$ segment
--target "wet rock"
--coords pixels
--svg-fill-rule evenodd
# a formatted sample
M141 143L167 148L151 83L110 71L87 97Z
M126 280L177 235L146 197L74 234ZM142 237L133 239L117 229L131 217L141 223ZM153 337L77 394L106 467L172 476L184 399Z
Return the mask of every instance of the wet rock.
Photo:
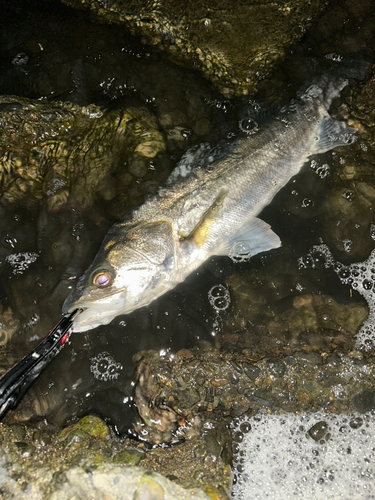
M137 468L126 469L118 467L112 467L105 471L96 471L88 473L82 469L78 468L70 470L66 475L66 480L62 487L50 496L51 500L57 500L67 495L75 494L78 498L87 497L98 497L111 495L111 498L117 499L128 500L142 499L147 500L172 500L175 498L181 498L181 500L191 500L196 498L202 500L209 498L202 492L195 491L190 493L158 474L154 473L150 476L146 476L144 470Z
M10 307L5 307L0 302L0 346L4 346L7 345L14 335L18 330L20 326L20 322L15 313Z
M115 464L134 465L134 466L139 464L142 459L145 458L144 453L139 452L135 450L122 450L124 451L118 453L113 457L113 461Z
M373 242L370 229L372 218L371 212L375 206L375 198L373 195L374 188L370 185L364 182L360 183L354 182L354 183L331 190L328 196L325 204L326 210L326 215L323 220L323 240L338 257L344 259L353 258L361 260L365 258L373 248Z
M276 377L282 377L285 373L286 367L284 363L280 360L271 360L267 361L267 370L269 371L270 375L272 375Z
M32 445L28 444L24 442L16 442L14 443L19 452L21 453L22 457L27 458L32 456L35 452L35 447Z
M221 347L220 356L203 353L198 349L189 350L194 355L187 358L179 357L168 359L155 355L157 353L145 353L137 367L137 380L135 392L135 399L139 413L143 420L134 428L151 443L167 442L185 438L193 434L202 434L204 430L203 422L212 422L213 427L217 427L219 422L228 422L234 415L254 414L260 409L298 412L307 409L328 409L332 412L344 412L352 410L367 411L373 407L374 396L372 387L375 368L371 358L363 358L360 366L353 352L345 355L339 347L329 357L326 353L297 351L286 360L263 358L251 363L257 370L257 378L249 378L244 368L233 386L228 375L234 362L243 367L248 366L249 349L244 349L244 335L236 348L225 345ZM199 388L200 400L189 406L189 399L184 399L184 392L189 390L189 383L182 387L179 381L183 378L189 379L193 385L195 380L187 375L198 361L202 372L207 371L206 382ZM210 380L219 376L228 380L228 384L217 386L213 389Z
M223 488L217 488L211 485L206 485L202 488L211 500L229 500L229 496L228 496Z
M375 409L375 390L367 388L361 391L353 397L351 402L354 408L358 411L362 413Z
M217 489L223 497L231 491L231 473L218 454L212 456L212 450L207 450L207 441L200 437L194 438L176 447L149 450L143 444L127 440L123 441L106 432L107 426L98 417L87 416L58 434L55 428L51 427L45 422L40 423L38 428L29 425L17 424L22 441L16 439L11 426L0 423L0 449L1 453L0 470L2 476L1 495L4 500L34 498L35 500L67 498L97 498L108 495L115 500L154 499L162 498L166 500L177 498L185 500L207 500L214 497L204 493L203 487ZM85 438L76 441L74 446L65 446L70 434L81 435ZM224 436L212 438L222 450ZM49 434L49 442L39 440L40 434ZM134 466L141 458L144 468ZM178 457L178 468L176 468L176 452ZM173 482L165 476L173 477ZM199 468L199 474L193 475ZM61 441L61 435L66 437Z
M247 362L244 362L242 365L244 372L252 381L255 381L256 379L259 375L260 374L260 370L257 366Z
M87 442L90 440L90 436L84 431L80 429L75 429L65 434L63 439L60 440L64 441L64 444L67 449L68 448L75 445L79 445L83 443Z
M123 26L133 34L141 35L146 43L158 46L161 50L166 50L174 59L183 60L199 69L216 84L225 95L234 94L244 94L254 91L259 80L265 77L283 57L288 46L300 38L313 18L326 6L324 1L315 1L305 2L294 0L286 4L272 4L265 2L245 4L227 4L220 1L210 2L189 2L182 6L170 0L161 0L153 4L140 0L135 0L125 5L120 2L112 2L110 6L101 1L83 0L63 0L66 4L75 7L88 9L98 18L108 23L115 23Z
M289 279L274 288L269 285L270 281L265 279L263 287L258 271L252 271L247 279L234 275L227 279L227 283L231 290L234 304L234 325L243 335L224 334L221 338L222 346L227 349L238 340L242 343L242 349L247 349L247 343L252 357L267 355L271 357L278 356L283 356L301 349L307 352L319 349L329 353L339 345L348 351L353 347L354 336L368 316L368 309L365 304L357 303L342 304L335 301L332 297L325 295L293 295L289 286ZM270 299L266 293L276 294L271 306L265 307ZM228 331L233 321L232 315L225 324ZM257 279L254 284L254 273ZM247 370L253 369L248 365Z
M164 500L165 496L164 495L164 491L160 484L150 478L142 477L139 485L134 494L133 499L136 500Z
M68 438L71 433L75 433L79 432L84 439L86 435L89 439L91 437L97 439L104 440L109 437L109 430L107 426L100 418L91 415L87 415L89 416L84 417L78 422L66 428L60 432L59 436L59 440L63 441Z
M24 439L26 435L26 433L25 428L21 425L16 423L11 425L11 429L15 440L18 441L20 441Z
M212 454L213 456L217 457L221 456L222 448L220 444L215 438L212 434L207 434L205 437L205 441L207 448L208 453Z
M81 107L72 103L53 102L49 103L30 99L1 96L0 101L0 129L1 133L0 148L0 173L2 202L23 204L29 207L35 206L39 201L46 199L50 210L57 210L73 200L83 207L88 207L101 198L108 200L121 192L121 184L115 189L113 181L108 188L108 183L118 167L128 160L134 176L143 177L152 158L165 149L165 144L154 117L144 109L128 108L104 112L100 107L93 105Z

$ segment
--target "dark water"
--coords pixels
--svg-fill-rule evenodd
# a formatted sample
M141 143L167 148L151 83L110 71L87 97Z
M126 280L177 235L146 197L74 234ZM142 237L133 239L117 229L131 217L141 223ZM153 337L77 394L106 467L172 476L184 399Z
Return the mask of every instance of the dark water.
M35 384L19 409L21 418L45 415L59 425L93 411L108 419L121 433L127 429L134 417L131 407L133 368L132 357L138 350L155 349L161 352L173 352L203 342L215 342L215 334L223 328L222 321L230 328L232 308L223 314L215 309L209 299L209 291L235 273L258 286L268 308L278 310L300 293L327 293L342 303L349 300L348 288L342 285L333 270L319 269L301 270L297 261L315 244L332 239L333 228L341 217L327 212L328 201L337 190L351 189L351 181L336 174L347 152L343 149L317 158L318 167L307 167L279 193L262 215L284 242L282 248L255 258L249 263L235 264L225 258L212 259L177 288L146 308L116 319L111 324L83 334L73 335L70 346L66 347ZM82 105L93 103L112 109L120 106L145 106L159 118L176 110L188 117L182 127L187 131L185 142L169 140L167 151L146 180L162 182L187 148L203 141L215 142L239 134L238 125L243 109L255 96L243 100L226 101L199 73L177 66L163 54L124 33L120 28L93 23L83 13L74 11L56 2L26 2L2 2L0 6L0 94L11 94L25 97L69 101ZM1 358L2 367L7 366L30 350L60 318L62 304L72 284L68 277L78 275L90 264L107 230L117 217L109 201L95 206L95 217L87 210L71 209L50 212L45 204L31 209L0 204L0 297L5 330L14 334L4 346ZM368 44L374 37L374 29L366 16L356 13L348 1L345 8L333 3L330 8L335 14L310 30L308 36L291 50L282 66L261 85L257 100L269 106L292 97L302 82L314 73L316 62L328 54L365 53L367 58L372 56ZM366 259L373 246L370 230L371 214L366 220L366 235L359 238L353 227L350 237L355 251L347 252L337 245L334 257L346 263ZM186 109L199 97L204 117L211 125L204 134L194 130L194 121ZM134 198L134 204L142 199L142 180ZM11 329L6 311L11 311L13 324ZM366 11L369 5L365 2L357 8ZM354 292L353 300L363 300Z

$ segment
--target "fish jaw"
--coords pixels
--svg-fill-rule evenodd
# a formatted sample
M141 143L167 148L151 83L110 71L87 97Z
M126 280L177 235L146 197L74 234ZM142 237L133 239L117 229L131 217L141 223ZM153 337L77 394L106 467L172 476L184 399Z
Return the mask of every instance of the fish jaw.
M103 316L101 309L97 310L93 308L88 308L82 310L75 319L72 328L72 332L77 333L88 331L96 328L102 325L107 325L118 315L116 311L111 315Z
M64 313L69 313L79 307L80 311L73 321L72 332L82 332L91 330L101 325L108 325L116 316L127 313L126 306L125 293L117 292L118 293L106 297L102 300L91 300L83 296L76 299L75 294L73 293L67 297L63 305L63 309Z

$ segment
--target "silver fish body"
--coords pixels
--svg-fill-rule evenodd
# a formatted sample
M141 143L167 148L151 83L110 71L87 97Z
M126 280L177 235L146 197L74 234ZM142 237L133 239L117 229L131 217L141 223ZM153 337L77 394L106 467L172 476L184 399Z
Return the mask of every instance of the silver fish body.
M65 301L63 309L67 312L82 307L82 311L76 318L73 331L85 331L110 322L116 317L147 305L180 283L209 257L215 255L241 255L245 253L252 255L280 246L280 239L266 223L257 218L262 209L269 204L276 194L302 167L310 155L326 152L336 147L350 143L354 129L331 118L328 111L332 100L348 82L344 77L333 77L327 74L303 91L296 101L281 109L266 121L256 133L239 139L231 145L229 154L211 163L185 171L186 160L177 167L164 188L110 229L96 257Z

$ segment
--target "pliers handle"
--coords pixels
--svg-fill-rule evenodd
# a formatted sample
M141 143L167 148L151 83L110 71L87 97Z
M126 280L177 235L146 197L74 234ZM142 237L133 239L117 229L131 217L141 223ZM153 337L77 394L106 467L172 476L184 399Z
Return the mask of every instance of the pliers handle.
M61 350L66 343L70 336L74 318L80 310L76 309L71 313L65 315L37 346L4 374L0 379L0 419L2 419L9 409L14 409L33 382L50 362Z

